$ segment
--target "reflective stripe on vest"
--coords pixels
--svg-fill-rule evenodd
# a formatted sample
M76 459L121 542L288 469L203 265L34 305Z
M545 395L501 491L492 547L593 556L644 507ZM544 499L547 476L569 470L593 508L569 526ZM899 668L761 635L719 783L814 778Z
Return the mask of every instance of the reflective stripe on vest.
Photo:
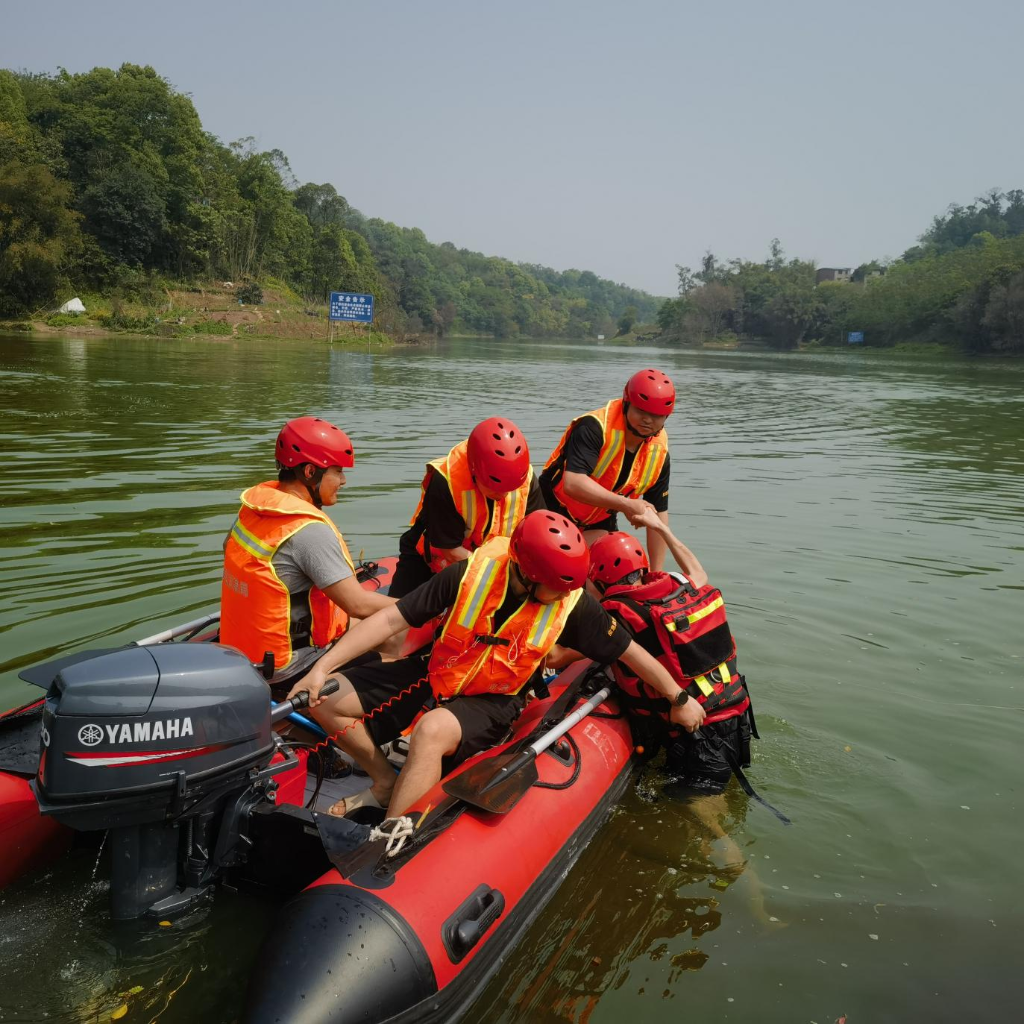
M312 523L323 522L330 526L338 541L344 558L354 575L354 565L343 537L329 517L310 503L283 490L275 480L249 489L241 494L242 506L225 544L221 602L220 641L238 649L253 661L261 661L268 650L274 654L276 672L288 666L294 655L291 617L292 597L274 569L272 559L281 544ZM316 648L325 646L343 634L349 617L318 588L312 586L307 597L311 617L309 640Z
M632 498L640 497L655 483L663 470L668 450L667 436L663 428L657 435L643 440L638 448L628 478L619 488L615 487L625 459L626 422L621 399L614 399L602 409L594 410L572 421L546 463L545 470L555 465L562 456L569 436L576 424L586 416L594 417L602 430L602 444L595 467L590 478L608 490ZM585 526L605 518L610 514L610 509L597 507L569 497L565 491L563 466L561 475L553 487L554 495L580 525Z
M525 599L495 633L493 626L495 614L505 601L510 580L509 540L503 536L486 541L469 559L455 599L446 616L443 628L432 650L429 663L429 678L435 695L442 698L487 693L516 694L526 685L560 635L570 614L584 591L577 589L559 600L547 605Z
M488 501L476 486L469 468L467 450L468 442L464 440L454 447L446 457L428 462L422 483L419 502L409 524L414 526L423 508L426 493L432 474L437 473L445 480L455 506L465 525L465 534L462 545L472 552L494 537L510 537L515 528L525 515L533 478L532 465L522 486L494 501L493 513L489 516ZM416 549L435 573L451 563L433 552L429 553L425 530L417 540Z

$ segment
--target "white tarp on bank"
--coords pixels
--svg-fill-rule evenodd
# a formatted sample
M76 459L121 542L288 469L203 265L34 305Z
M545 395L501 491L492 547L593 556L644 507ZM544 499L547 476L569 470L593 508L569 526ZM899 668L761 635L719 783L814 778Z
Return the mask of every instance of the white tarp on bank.
M78 314L87 312L79 297L75 297L62 305L58 312L64 314L69 313Z

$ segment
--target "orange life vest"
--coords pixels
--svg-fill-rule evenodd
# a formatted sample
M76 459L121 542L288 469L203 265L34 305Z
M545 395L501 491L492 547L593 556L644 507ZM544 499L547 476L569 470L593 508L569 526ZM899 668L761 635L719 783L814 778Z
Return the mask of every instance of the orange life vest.
M495 614L504 602L509 584L511 566L508 538L500 537L485 542L469 559L454 602L446 616L441 634L434 643L428 666L429 679L435 696L443 699L461 695L492 693L515 694L526 685L560 635L571 611L584 592L579 588L552 604L542 604L525 598L520 606L495 632L493 626Z
M428 485L433 474L437 473L445 480L456 508L466 524L466 534L462 545L472 552L493 537L510 537L515 527L525 517L533 476L532 465L522 486L494 501L493 515L488 516L488 501L476 485L469 467L466 439L454 447L447 456L427 463L425 475L422 482L420 499L409 525L415 524L422 510ZM425 530L417 540L416 549L436 574L451 562L428 547Z
M638 448L627 480L619 488L615 486L622 468L626 450L625 443L627 426L621 398L610 401L603 409L595 410L573 419L545 465L545 470L555 465L562 456L568 438L575 424L588 415L596 419L602 430L603 439L597 462L591 478L606 489L630 498L640 497L657 481L663 469L668 451L668 439L664 429L654 436L644 439ZM568 496L565 490L564 471L552 488L555 497L579 524L585 526L607 517L610 510L585 503Z
M338 539L344 558L354 573L355 569L344 539L330 518L311 503L284 491L275 480L254 486L241 494L242 506L226 543L221 601L220 641L241 650L251 661L260 661L268 650L273 653L277 672L286 667L292 660L294 643L324 647L343 634L348 622L348 615L315 586L307 593L312 625L308 637L293 637L291 631L291 595L274 570L272 557L280 545L308 525L319 521L329 525Z

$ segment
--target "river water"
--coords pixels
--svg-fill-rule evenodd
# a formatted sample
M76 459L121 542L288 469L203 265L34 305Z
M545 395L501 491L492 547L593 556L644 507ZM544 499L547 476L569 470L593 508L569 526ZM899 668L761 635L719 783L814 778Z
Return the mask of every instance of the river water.
M614 397L632 370L653 363L673 375L682 397L669 426L673 459L672 522L724 592L762 732L750 777L763 795L794 819L788 828L734 788L719 809L725 840L664 793L655 770L629 793L475 1006L479 1022L635 1021L884 1022L1020 1019L1024 992L1017 963L1024 920L1024 890L1019 877L1024 576L1024 364L852 353L798 356L463 340L385 353L343 350L312 343L2 337L0 341L0 545L0 708L31 696L16 671L62 651L128 641L216 607L222 542L243 487L271 476L274 435L285 418L311 412L343 424L356 444L357 462L334 515L355 553L388 554L413 509L424 461L443 453L482 417L499 412L520 424L540 465L570 417ZM230 894L170 928L109 923L103 879L91 854L40 872L0 895L0 1021L105 1021L127 1005L124 1021L230 1021L235 1015L249 960L274 909Z

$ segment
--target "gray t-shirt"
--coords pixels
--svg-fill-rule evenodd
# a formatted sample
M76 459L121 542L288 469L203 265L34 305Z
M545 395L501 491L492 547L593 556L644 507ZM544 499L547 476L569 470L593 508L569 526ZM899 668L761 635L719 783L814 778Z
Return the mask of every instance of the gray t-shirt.
M314 586L322 590L351 576L352 572L345 559L333 530L325 523L315 522L304 527L280 545L272 558L272 567L291 595L304 594ZM295 648L291 663L281 672L276 672L272 682L283 676L293 677L312 665L323 652L320 648L310 646ZM310 626L308 602L295 600L291 605L291 635L308 634Z

